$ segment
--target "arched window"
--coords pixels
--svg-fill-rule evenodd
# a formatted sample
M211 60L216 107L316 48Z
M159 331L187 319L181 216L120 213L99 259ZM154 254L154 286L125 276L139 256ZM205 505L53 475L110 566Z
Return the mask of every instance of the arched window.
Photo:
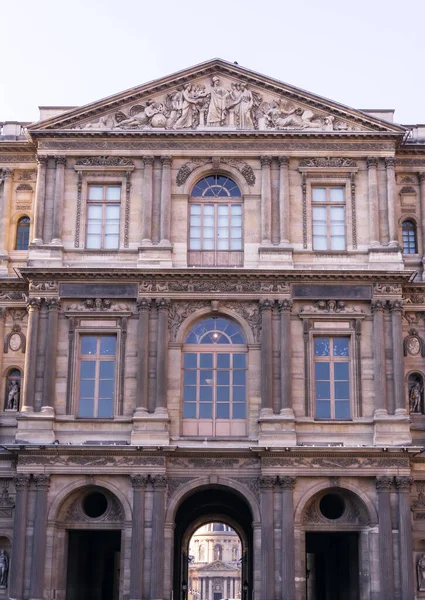
M409 409L410 413L417 413L424 414L424 383L423 376L419 373L413 373L409 375L408 382L408 389Z
M18 411L20 403L21 383L21 371L18 369L11 369L7 375L4 406L6 410L14 410Z
M402 225L403 251L404 254L417 254L417 238L416 225L414 221L410 220L405 220Z
M229 319L221 317L210 317L195 324L188 333L185 340L183 359L183 435L216 436L237 436L246 435L246 382L247 352L244 334L238 325Z
M220 544L216 544L214 547L214 556L213 560L222 560L222 547Z
M28 216L23 216L18 220L16 233L16 237L15 250L28 250L29 242L30 224L30 220Z
M243 230L242 195L240 189L234 181L222 175L212 175L202 179L195 184L191 194L189 216L189 243L188 262L189 266L241 266L243 262Z

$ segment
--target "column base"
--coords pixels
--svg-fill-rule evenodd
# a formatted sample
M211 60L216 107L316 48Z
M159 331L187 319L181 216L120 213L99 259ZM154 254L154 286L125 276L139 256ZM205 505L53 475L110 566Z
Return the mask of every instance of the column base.
M172 248L170 245L164 246L157 245L153 246L152 244L149 246L140 246L138 249L138 257L137 266L144 268L148 267L155 268L161 267L164 268L172 268Z
M29 247L28 261L28 265L37 267L41 266L56 267L61 267L63 264L63 258L64 248L62 245L46 244L34 245L34 243Z
M297 442L295 428L295 418L291 409L282 409L281 414L277 415L272 413L271 409L261 409L259 420L259 429L258 442L260 446L296 446Z
M263 244L258 247L259 263L261 267L266 267L284 269L294 269L293 260L293 248L282 244L277 245L271 244Z
M381 245L377 246L371 245L368 250L369 258L369 269L403 270L404 266L401 248L397 242L397 245L389 246L383 246Z
M384 409L374 411L374 431L373 444L376 446L409 446L412 442L412 437L410 427L410 418L405 409L399 409L395 415L388 415Z
M17 418L17 422L18 426L15 438L15 443L45 444L52 444L55 440L55 434L54 427L55 413L53 408L45 406L38 412L29 412L21 413Z
M136 411L133 417L133 428L131 433L130 444L140 446L168 446L170 442L169 429L169 418L167 410L165 409L159 409L154 413L142 412Z

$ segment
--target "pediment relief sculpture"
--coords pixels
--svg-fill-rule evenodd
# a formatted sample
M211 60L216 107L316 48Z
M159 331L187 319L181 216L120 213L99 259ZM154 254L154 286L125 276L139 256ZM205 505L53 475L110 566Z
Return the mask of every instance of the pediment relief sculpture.
M314 109L281 95L263 94L243 81L232 80L215 75L209 79L205 78L186 83L168 92L122 108L114 112L100 117L95 121L76 125L73 129L106 130L203 130L213 129L277 131L293 130L302 131L353 131L369 129L365 127L351 123L338 116Z

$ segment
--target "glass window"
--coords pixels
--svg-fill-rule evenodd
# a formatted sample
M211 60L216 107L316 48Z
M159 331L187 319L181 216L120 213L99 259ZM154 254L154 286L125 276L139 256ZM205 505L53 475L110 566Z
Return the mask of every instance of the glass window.
M16 237L15 250L28 250L29 243L30 225L30 221L29 217L25 216L20 218L17 224Z
M83 335L80 337L79 352L78 406L78 416L88 418L110 418L114 417L116 339L116 335Z
M316 336L313 341L314 373L313 377L314 383L315 415L317 419L347 419L351 418L350 401L350 366L349 337L322 337Z
M403 252L405 254L417 254L417 241L416 226L413 220L405 220L402 225Z
M120 198L121 190L120 186L114 185L107 185L103 186L95 185L89 185L88 190L87 223L86 248L91 249L117 249L119 245L120 211Z
M346 249L345 231L345 199L344 195L345 191L345 187L312 187L312 194L313 250L330 250L341 251Z
M239 326L229 319L222 317L210 317L195 324L186 335L183 359L183 433L198 435L203 431L205 435L244 435L245 426L235 426L246 419L246 374L247 364L245 336ZM197 420L186 424L185 420Z

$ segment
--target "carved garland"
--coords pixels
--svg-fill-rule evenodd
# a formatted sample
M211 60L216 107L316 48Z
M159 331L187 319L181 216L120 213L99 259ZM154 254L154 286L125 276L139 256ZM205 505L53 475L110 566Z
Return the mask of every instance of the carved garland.
M93 157L84 157L77 159L76 164L78 166L133 166L134 162L130 159L124 157L106 156L97 156Z
M206 164L211 162L215 170L218 170L221 163L226 164L238 170L242 175L250 187L255 185L256 178L252 167L245 162L238 159L212 157L214 158L196 158L187 162L180 168L176 177L176 184L180 187L185 183L192 172L198 168Z

